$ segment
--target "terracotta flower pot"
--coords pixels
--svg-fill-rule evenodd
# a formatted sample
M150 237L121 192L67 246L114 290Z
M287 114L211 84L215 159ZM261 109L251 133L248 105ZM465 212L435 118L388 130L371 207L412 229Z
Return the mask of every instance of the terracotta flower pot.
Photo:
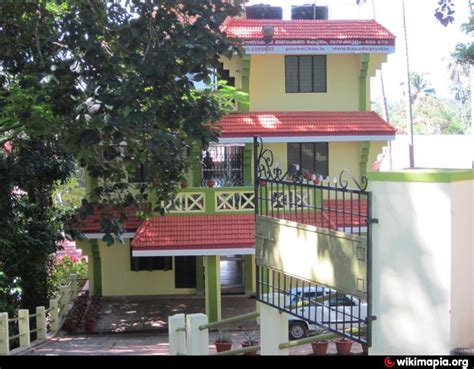
M96 326L96 322L95 320L93 321L87 321L84 323L85 331L88 332L93 332Z
M188 182L186 181L182 181L181 184L181 188L187 188L188 186Z
M228 351L230 350L232 346L232 342L225 342L215 341L215 345L217 353L218 352Z
M253 346L259 345L257 341L254 341L250 343L246 340L247 341L242 341L241 344L242 348ZM253 352L244 353L244 355L250 355L254 356L257 355L257 351Z
M321 355L325 355L327 351L328 345L328 341L324 340L323 340L316 342L312 342L311 344L313 351L314 354Z
M207 184L209 188L215 187L214 186L214 180L210 179L207 181Z
M346 355L350 353L353 342L353 341L345 339L340 339L335 341L336 349L338 354L342 355Z
M364 355L368 355L368 345L366 344L362 344L363 353Z

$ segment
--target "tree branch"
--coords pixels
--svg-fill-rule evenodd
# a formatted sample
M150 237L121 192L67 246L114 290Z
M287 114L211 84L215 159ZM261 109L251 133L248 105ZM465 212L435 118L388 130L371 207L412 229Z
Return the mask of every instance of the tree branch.
M43 66L45 65L43 56L40 45L39 32L39 21L41 17L41 13L39 9L36 11L37 17L35 27L35 41L36 47L40 61L41 65Z

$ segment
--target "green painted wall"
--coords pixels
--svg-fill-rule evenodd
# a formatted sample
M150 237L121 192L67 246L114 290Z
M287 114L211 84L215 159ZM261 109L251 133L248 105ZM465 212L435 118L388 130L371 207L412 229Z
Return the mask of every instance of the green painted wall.
M205 279L205 284L206 314L208 316L209 322L217 321L221 319L221 295L220 272L220 256L205 256L204 258L205 272L206 270Z

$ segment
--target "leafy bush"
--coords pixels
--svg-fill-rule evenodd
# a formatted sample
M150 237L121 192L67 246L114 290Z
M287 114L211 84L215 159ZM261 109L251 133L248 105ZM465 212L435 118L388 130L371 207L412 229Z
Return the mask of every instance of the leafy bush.
M80 259L74 256L65 256L57 259L56 263L54 265L50 275L50 284L52 288L57 291L59 288L59 286L66 284L71 274L76 274L77 279L88 279L88 264L84 257Z

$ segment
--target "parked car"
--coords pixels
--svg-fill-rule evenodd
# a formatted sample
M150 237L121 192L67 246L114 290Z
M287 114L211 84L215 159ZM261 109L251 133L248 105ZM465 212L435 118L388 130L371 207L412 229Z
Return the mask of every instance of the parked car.
M337 292L330 288L325 287L321 286L316 286L314 287L303 287L293 288L288 291L289 297L287 303L290 305L295 304L301 301L309 301L313 300L318 297L328 295Z
M317 305L305 306L294 308L294 316L289 316L289 338L293 340L304 338L310 330L318 330L318 326L302 318L305 317L324 326L341 331L350 328L351 324L364 323L367 317L367 302L351 295L340 294Z

